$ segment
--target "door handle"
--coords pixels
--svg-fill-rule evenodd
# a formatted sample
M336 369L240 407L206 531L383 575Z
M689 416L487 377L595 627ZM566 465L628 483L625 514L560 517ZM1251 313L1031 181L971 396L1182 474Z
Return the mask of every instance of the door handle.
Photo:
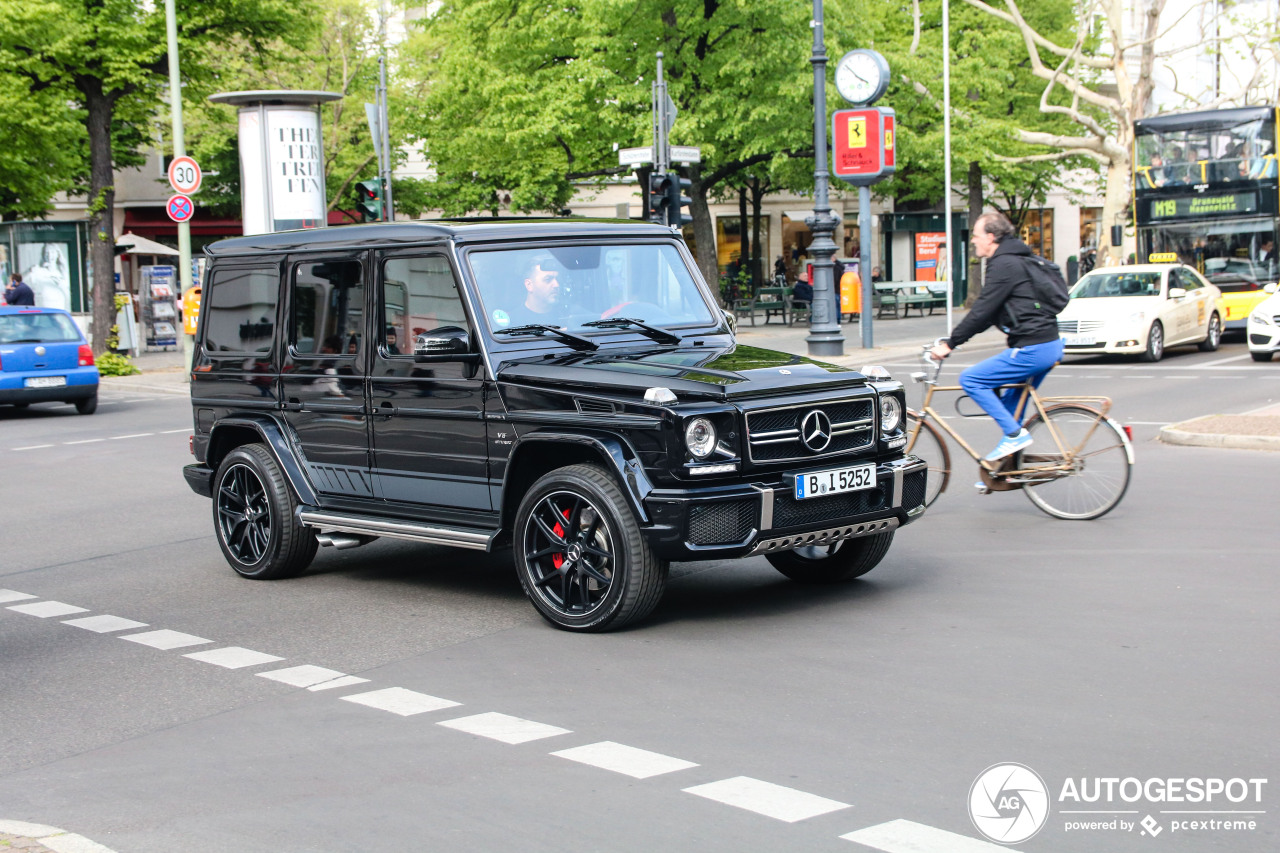
M285 410L294 411L298 411L303 409L303 405L299 399L299 398L292 397L287 399L287 402L281 402L281 408Z
M375 415L389 418L395 415L398 409L391 403L386 401L382 401L374 412Z

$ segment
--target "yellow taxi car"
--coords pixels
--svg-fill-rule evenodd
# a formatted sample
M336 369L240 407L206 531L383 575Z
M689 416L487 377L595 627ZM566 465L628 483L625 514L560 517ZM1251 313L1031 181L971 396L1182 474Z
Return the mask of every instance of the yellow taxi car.
M1209 258L1204 260L1204 277L1221 291L1223 302L1223 329L1228 330L1244 330L1254 308L1267 298L1277 279L1275 261L1254 261L1247 258Z
M1147 264L1108 267L1094 270L1082 277L1071 290L1069 303L1058 316L1058 326L1067 354L1126 354L1139 356L1146 361L1160 361L1167 347L1195 343L1203 351L1215 351L1219 346L1224 326L1221 291L1191 267L1179 264Z

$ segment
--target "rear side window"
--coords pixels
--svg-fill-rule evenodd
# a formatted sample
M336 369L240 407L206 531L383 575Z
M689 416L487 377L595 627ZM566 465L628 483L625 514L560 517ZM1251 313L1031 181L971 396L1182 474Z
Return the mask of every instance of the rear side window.
M211 285L203 294L201 309L204 332L204 347L207 352L265 353L271 351L279 292L279 272L274 266L259 269L215 270Z
M293 336L291 343L296 353L306 355L315 354L353 356L359 352L364 310L364 290L362 265L355 261L304 262L295 266L292 311Z
M77 342L82 339L73 321L68 316L61 314L30 313L26 314L0 316L0 343L42 343Z

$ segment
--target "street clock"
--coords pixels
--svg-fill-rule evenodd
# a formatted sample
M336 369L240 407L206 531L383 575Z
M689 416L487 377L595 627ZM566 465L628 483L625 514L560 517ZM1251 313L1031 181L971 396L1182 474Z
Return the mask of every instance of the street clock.
M889 69L887 61L878 52L868 49L858 49L846 53L837 64L835 72L835 84L840 95L848 102L858 105L868 105L879 99L887 89L889 82Z

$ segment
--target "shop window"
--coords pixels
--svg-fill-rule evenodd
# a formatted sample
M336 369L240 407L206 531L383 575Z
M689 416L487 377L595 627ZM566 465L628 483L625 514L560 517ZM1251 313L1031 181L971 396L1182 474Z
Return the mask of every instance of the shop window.
M1040 208L1028 211L1024 216L1019 232L1020 238L1029 246L1033 253L1050 261L1054 261L1053 228L1053 210Z

